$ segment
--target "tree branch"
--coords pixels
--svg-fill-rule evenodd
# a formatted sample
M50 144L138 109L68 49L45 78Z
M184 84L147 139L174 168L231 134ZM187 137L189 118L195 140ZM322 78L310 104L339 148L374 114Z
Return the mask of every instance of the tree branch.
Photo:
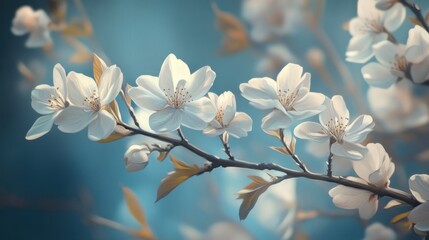
M294 153L292 151L284 140L284 129L281 129L280 132L280 139L282 143L286 149L287 151L295 162L304 172L308 172L308 170L304 163L300 160L298 156Z
M414 207L420 204L409 194L400 190L392 188L381 188L371 185L364 184L347 179L343 177L335 176L328 176L315 173L308 171L306 172L289 169L274 163L259 163L259 164L236 159L234 162L228 159L224 159L210 154L189 143L189 142L172 138L145 131L145 130L134 128L124 123L117 123L135 134L139 134L157 139L158 140L170 143L174 146L179 146L183 147L197 155L205 159L211 163L210 167L207 168L207 172L219 167L232 167L257 170L273 170L287 174L287 178L300 178L300 177L314 180L334 183L357 189L365 190L376 194L380 197L387 196L401 201Z
M219 137L222 143L224 148L224 152L227 154L230 160L235 160L235 158L232 153L231 151L230 144L229 146L228 142L224 141L223 137L222 136L221 134Z
M403 4L403 5L411 10L414 14L417 19L420 23L423 28L428 32L429 32L429 27L423 15L422 15L420 7L415 3L410 2L407 0L399 0L399 2Z

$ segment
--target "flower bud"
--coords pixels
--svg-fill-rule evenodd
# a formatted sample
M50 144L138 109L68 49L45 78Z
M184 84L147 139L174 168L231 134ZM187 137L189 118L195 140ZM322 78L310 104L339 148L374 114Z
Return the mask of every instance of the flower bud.
M128 148L124 155L124 159L127 171L137 171L143 169L147 166L149 159L149 155L151 152L147 145L133 145Z

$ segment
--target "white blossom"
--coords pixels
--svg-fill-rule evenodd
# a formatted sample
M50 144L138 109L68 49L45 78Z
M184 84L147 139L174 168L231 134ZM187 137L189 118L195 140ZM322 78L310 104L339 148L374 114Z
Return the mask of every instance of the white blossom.
M349 24L349 30L352 37L348 45L346 54L347 58L347 61L359 63L363 63L369 60L373 55L372 45L388 38L390 33L391 33L400 27L405 18L406 14L405 8L400 4L396 4L388 10L384 11L377 9L375 0L359 0L357 4L358 6L357 17L352 19Z
M267 47L266 52L266 56L261 59L257 66L258 73L259 72L269 74L277 73L285 64L293 62L296 62L297 60L294 54L283 44L271 44Z
M149 155L151 151L147 145L133 145L128 148L124 155L124 159L127 171L137 171L145 168L147 165L149 161Z
M389 228L378 222L376 222L366 227L365 231L365 235L363 240L396 240L397 236L395 232L390 228Z
M390 180L389 180L393 173L395 168L394 164L391 162L390 158L381 144L375 144L371 143L367 145L368 152L362 160L353 162L353 168L359 177L360 178L352 177L347 177L347 179L364 184L369 184L381 188L385 188L389 186ZM358 209L361 218L368 219L372 217L376 212L378 208L378 196L372 192L355 188L347 187L348 186L338 185L329 191L329 195L333 198L333 203L338 207L346 209Z
M332 100L325 102L326 108L319 116L320 123L310 122L305 122L300 124L295 128L294 133L298 138L321 142L326 142L330 139L336 140L331 147L331 151L334 156L354 160L361 160L367 151L366 147L361 144L367 136L367 134L373 130L374 125L372 117L368 115L359 115L354 121L350 123L349 118L349 112L342 96L337 95L332 97Z
M88 138L94 141L98 141L107 137L114 131L116 124L115 118L106 109L111 102L116 98L120 91L123 80L123 75L119 67L115 65L103 69L98 85L93 79L80 73L72 72L69 75L69 79L67 84L69 100L72 106L61 112L56 121L60 130L67 133L73 133L81 131L88 126Z
M260 42L267 40L273 37L278 37L283 36L293 31L299 24L302 18L303 4L301 0L266 0L262 1L258 0L243 0L242 11L243 18L251 24L251 28L250 35L255 41Z
M29 37L25 44L28 48L41 47L47 44L51 43L49 24L51 21L45 11L40 9L35 11L29 6L22 6L17 10L14 18L12 22L12 26L11 30L13 34L19 36L29 34Z
M400 132L404 130L421 126L429 122L429 113L428 106L424 101L413 94L410 82L404 81L394 85L387 89L383 89L374 87L369 88L367 95L370 108L373 114L385 131L392 132Z
M214 71L208 66L203 67L191 74L188 65L171 53L165 60L161 67L159 77L144 75L140 76L136 81L139 86L130 88L128 92L131 98L139 107L154 111L149 118L149 123L152 130L159 132L170 132L176 130L182 125L192 129L201 130L205 128L213 119L216 115L216 110L214 105L206 95L212 85L216 75Z
M415 199L421 203L421 204L414 208L408 215L408 219L415 224L414 227L417 231L428 232L429 230L429 175L425 174L416 174L411 176L409 180L409 184L410 190Z
M38 118L27 133L26 138L28 140L33 140L38 138L44 135L50 131L53 125L55 120L62 111L69 106L67 99L67 91L66 85L67 77L64 68L60 64L56 64L53 69L53 86L51 86L44 84L38 86L33 90L31 94L32 102L31 104L34 110L40 114L42 114L42 116Z
M300 120L320 113L324 108L322 103L325 101L325 95L318 93L310 92L310 83L311 75L308 73L304 73L302 67L296 64L289 63L281 70L277 77L277 82L272 79L267 77L261 78L253 78L247 83L240 84L240 88L243 97L249 100L251 105L259 109L272 110L269 114L263 118L262 127L265 130L274 130L282 128L286 128L291 125L293 120Z
M414 83L421 83L425 82L429 80L429 68L427 67L429 64L429 33L424 29L420 26L416 25L413 29L410 29L408 38L407 43L407 49L405 53L405 57L407 61L411 63L410 67L409 74Z
M221 135L225 132L237 138L243 137L247 136L247 132L252 131L252 120L249 115L243 112L236 112L236 102L234 94L229 91L227 91L219 96L214 93L207 93L210 99L217 109L215 118L211 121L208 127L203 131L205 135L212 136L217 136Z

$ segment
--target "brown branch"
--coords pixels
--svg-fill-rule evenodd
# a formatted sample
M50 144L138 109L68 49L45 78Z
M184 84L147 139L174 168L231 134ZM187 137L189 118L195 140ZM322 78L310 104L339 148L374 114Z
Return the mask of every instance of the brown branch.
M426 21L421 12L421 10L419 6L415 3L410 2L407 0L400 0L398 1L404 5L404 6L408 8L413 12L417 19L420 23L423 28L428 32L429 32L429 27Z

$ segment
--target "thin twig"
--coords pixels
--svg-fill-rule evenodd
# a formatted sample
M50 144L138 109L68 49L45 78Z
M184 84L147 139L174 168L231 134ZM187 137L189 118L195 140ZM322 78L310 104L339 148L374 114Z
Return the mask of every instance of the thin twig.
M413 12L417 19L420 23L423 28L428 32L429 32L429 27L423 15L422 15L420 7L415 3L410 2L407 0L400 0L398 1L404 5L404 6L408 8Z
M186 141L184 141L149 132L141 129L134 128L124 123L117 123L120 125L136 134L140 134L146 136L162 141L170 143L174 146L181 146L195 154L205 159L211 163L210 171L216 168L221 167L225 168L230 167L258 170L272 170L284 173L290 178L300 178L300 177L314 180L334 183L357 189L368 191L378 195L380 197L387 196L399 200L412 206L418 206L420 203L411 196L410 194L394 188L382 188L353 181L346 178L335 176L330 177L308 171L298 171L286 168L274 163L256 163L239 160L232 161L228 159L224 159L210 154L200 149Z
M184 135L180 127L179 129L178 127L177 131L179 136L182 141L186 142L187 140Z
M224 151L228 156L230 160L234 160L235 158L232 153L231 150L229 143L224 141L222 135L219 136L219 137L224 147Z
M141 129L140 125L136 116L133 108L128 102L126 98L125 94L122 89L120 92L121 97L123 100L132 118L135 125L140 129Z
M331 177L332 175L332 164L333 156L331 148L332 148L332 144L336 141L332 138L330 138L330 142L329 149L330 147L330 152L327 163L327 176Z
M299 158L296 154L292 152L292 151L284 140L284 131L282 128L280 131L280 139L283 145L289 154L295 162L304 172L308 172L308 170L306 166Z

